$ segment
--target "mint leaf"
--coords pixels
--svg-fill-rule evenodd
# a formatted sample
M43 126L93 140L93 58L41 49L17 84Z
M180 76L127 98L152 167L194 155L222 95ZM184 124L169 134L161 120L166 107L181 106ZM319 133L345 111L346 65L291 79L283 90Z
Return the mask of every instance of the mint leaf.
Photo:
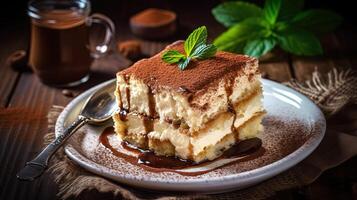
M301 11L304 5L304 0L282 0L281 8L279 13L278 20L279 21L284 21L289 20L295 16L299 11Z
M206 59L215 55L217 51L217 49L214 45L210 44L207 45L205 44L196 48L194 52L193 52L191 57L193 58L202 59Z
M305 30L310 31L316 34L323 34L334 30L342 21L342 17L333 12L325 10L320 10L316 9L314 10L308 10L300 13L295 16L291 21L292 25L296 26Z
M164 54L162 56L162 60L163 60L168 63L171 64L176 63L185 58L185 55L184 55L179 52L175 50L171 50L164 52Z
M189 35L184 44L184 48L186 53L186 55L184 55L179 52L175 50L169 50L163 53L161 57L161 59L165 62L172 64L174 63L178 63L179 69L184 70L188 65L191 59L205 59L214 56L217 50L217 49L214 45L210 44L204 44L206 43L207 35L207 30L205 26L203 26L196 29Z
M263 12L261 8L260 8L254 4L246 2L236 1L238 2L226 2L219 5L215 7L212 11L212 13L217 21L224 25L224 26L229 27L247 18L252 17L258 17L263 16Z
M188 57L183 59L178 63L178 65L180 70L184 70L188 65L190 61L190 58Z
M207 35L207 30L205 26L202 26L196 29L189 35L184 44L184 48L187 57L191 55L192 51L199 46L206 43Z
M342 19L339 15L329 11L316 9L316 10L301 11L304 5L304 0L265 0L264 8L262 9L250 3L240 1L236 2L224 2L214 8L212 12L217 21L230 28L215 39L214 43L219 50L241 53L245 53L254 56L258 57L266 53L272 49L277 45L281 46L285 50L293 54L302 55L318 55L323 53L319 40L314 35L324 34L333 30L341 23Z
M270 24L274 24L275 23L277 19L281 8L282 0L267 0L265 1L264 10L263 9L265 18Z
M269 38L262 38L251 40L247 42L244 48L244 53L251 56L255 57L259 57L263 55L268 52L275 47L276 43L276 39L271 37Z
M282 32L278 39L278 42L281 48L291 53L298 55L304 55L308 56L321 55L323 52L322 48L319 41L316 36L309 32L301 29L293 28L289 28Z
M260 18L249 18L233 26L216 38L214 42L214 46L215 44L219 50L229 51L234 52L241 53L241 48L237 48L237 46L242 46L242 43L244 43L252 38L261 37L268 37L270 34L269 25L264 19Z

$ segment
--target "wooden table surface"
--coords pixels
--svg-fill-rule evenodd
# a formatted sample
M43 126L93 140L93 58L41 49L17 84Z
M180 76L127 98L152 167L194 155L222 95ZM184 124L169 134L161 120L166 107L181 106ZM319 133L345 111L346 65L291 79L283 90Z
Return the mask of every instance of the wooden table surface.
M19 199L56 199L57 187L53 182L50 175L46 174L36 181L31 183L18 181L15 176L16 172L29 160L40 151L44 136L47 132L47 121L46 116L51 106L56 105L64 106L73 99L62 94L63 89L49 87L41 83L33 73L16 71L9 66L7 58L14 51L20 49L27 49L28 39L28 21L24 20L18 23L1 25L4 27L0 33L0 161L0 199L6 200ZM342 68L353 67L357 66L356 33L349 25L344 25L333 34L323 37L322 41L325 52L324 56L316 57L300 57L283 54L261 63L260 68L269 79L281 82L295 78L301 81L311 78L311 74L316 67L320 72L325 73L334 67ZM357 161L356 157L344 164L328 171L312 184L306 187L279 192L271 199L322 199L351 199L357 195ZM202 11L197 15L195 5L183 8L178 1L154 1L150 6L170 9L175 11L179 16L180 26L179 33L174 37L165 41L143 41L142 46L143 52L149 56L159 51L167 44L177 39L184 39L188 32L200 25L207 25L210 39L215 37L225 29L216 22L210 13L210 9L216 4L210 3L200 5ZM122 3L118 1L112 1L110 6L106 5L93 3L94 11L103 13L112 18L116 25L116 41L122 41L135 38L131 33L128 24L128 17L144 8L149 7L148 3L141 1L141 8L137 6L137 1ZM82 86L69 89L77 94L105 80L114 78L115 72L130 65L131 61L125 59L114 50L112 54L93 63L90 81ZM113 199L111 195L90 191L81 195L79 199ZM348 111L356 114L356 106Z

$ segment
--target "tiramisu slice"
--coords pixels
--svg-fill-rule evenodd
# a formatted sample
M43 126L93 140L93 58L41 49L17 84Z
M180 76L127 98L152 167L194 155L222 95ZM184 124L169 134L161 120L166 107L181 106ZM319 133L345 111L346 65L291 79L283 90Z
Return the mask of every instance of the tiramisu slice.
M224 52L217 52L215 56L204 60L192 61L185 70L181 70L177 67L161 61L163 51L153 57L139 61L129 68L117 74L117 88L115 92L120 111L113 116L115 124L115 130L121 139L143 149L149 149L158 155L173 156L193 161L197 163L207 160L212 160L218 157L238 141L256 137L262 129L261 121L264 113L262 102L262 91L257 59L251 57ZM182 53L184 52L183 42L179 41L168 46L165 50L176 50Z

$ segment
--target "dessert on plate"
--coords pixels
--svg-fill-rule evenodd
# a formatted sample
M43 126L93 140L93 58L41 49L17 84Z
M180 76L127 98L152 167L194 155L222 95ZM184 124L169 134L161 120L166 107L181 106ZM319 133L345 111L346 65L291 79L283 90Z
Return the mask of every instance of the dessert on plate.
M152 150L156 155L167 156L172 156L193 161L197 163L215 159L239 141L257 137L263 128L261 123L264 112L262 97L261 76L259 72L257 59L248 56L218 51L215 56L208 59L191 62L185 70L181 70L177 67L162 61L161 57L165 50L174 50L184 53L184 41L179 41L170 45L163 51L150 58L141 60L129 68L117 73L117 85L115 93L119 111L113 115L115 131L122 140L142 149Z

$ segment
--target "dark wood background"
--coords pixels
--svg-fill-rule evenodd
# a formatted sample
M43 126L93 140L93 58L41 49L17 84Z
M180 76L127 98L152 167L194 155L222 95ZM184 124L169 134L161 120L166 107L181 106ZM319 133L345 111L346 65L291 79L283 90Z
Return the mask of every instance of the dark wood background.
M9 65L8 56L16 50L28 48L29 21L26 15L26 2L19 0L8 4L4 3L0 13L0 119L0 199L6 200L19 199L56 199L57 187L52 181L51 176L47 174L36 181L31 183L18 181L15 177L16 172L41 149L43 136L47 133L47 121L46 116L52 104L64 106L73 98L62 95L62 88L52 88L42 84L31 72L15 71ZM321 39L325 52L324 56L316 57L300 57L283 54L261 63L260 68L265 74L267 78L281 82L295 78L301 81L308 79L315 68L324 74L334 67L343 68L352 67L356 69L357 42L356 31L353 19L353 5L352 1L343 0L339 1L318 1L314 0L307 3L307 8L321 7L333 9L345 17L345 22L335 33L325 36ZM209 11L221 1L192 1L154 0L150 1L138 0L117 1L111 0L97 0L92 2L93 11L102 13L112 18L116 26L116 41L122 41L137 38L131 34L128 24L128 18L135 13L145 8L152 7L163 8L173 10L178 14L180 29L175 36L164 41L143 41L142 48L145 54L149 56L158 52L167 44L177 39L184 39L187 33L200 25L207 25L209 32L209 37L212 39L225 29L215 21ZM355 157L344 164L326 172L314 183L305 187L280 192L271 199L357 199L357 158ZM73 93L77 94L102 81L114 78L115 72L130 65L130 61L119 55L113 47L112 54L93 63L90 81L82 86L70 89ZM83 199L112 199L111 194L100 194L94 191L87 191L78 198ZM342 111L352 119L356 119L356 106ZM338 123L337 119L330 119L329 124Z

